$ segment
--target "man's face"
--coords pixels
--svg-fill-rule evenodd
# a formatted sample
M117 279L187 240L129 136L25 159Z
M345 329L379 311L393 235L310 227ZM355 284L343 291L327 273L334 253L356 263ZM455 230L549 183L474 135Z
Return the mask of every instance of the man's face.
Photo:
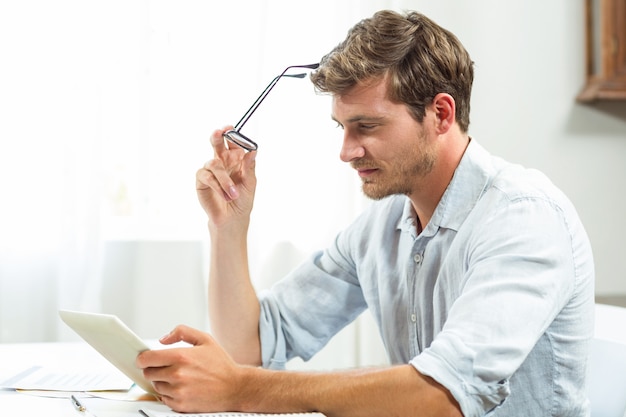
M340 156L343 161L350 163L360 176L364 194L373 199L380 199L393 194L404 194L409 195L423 187L425 177L431 172L436 161L435 142L432 138L433 134L429 132L428 126L433 116L428 110L423 123L418 123L411 115L406 105L390 101L387 97L387 85L384 78L373 83L355 86L345 94L333 96L332 113L333 118L344 130L344 138Z

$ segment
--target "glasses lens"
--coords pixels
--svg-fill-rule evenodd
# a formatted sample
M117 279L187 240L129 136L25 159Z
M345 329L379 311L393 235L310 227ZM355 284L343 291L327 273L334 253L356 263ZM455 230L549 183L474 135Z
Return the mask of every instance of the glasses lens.
M238 131L234 130L230 130L225 132L223 136L230 142L248 151L253 151L258 149L258 145L253 141Z

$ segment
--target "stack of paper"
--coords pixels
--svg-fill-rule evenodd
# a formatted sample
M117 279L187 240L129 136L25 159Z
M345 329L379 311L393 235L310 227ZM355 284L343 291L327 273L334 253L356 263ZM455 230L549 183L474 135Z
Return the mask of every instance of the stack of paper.
M128 390L133 386L133 382L121 373L109 373L83 372L75 371L63 372L52 369L39 366L34 366L16 374L0 382L0 388L6 389L27 390L58 391L124 391Z

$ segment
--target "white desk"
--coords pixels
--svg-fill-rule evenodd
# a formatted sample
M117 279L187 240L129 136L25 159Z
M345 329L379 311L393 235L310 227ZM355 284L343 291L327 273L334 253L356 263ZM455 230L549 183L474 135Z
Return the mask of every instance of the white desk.
M75 343L44 343L22 344L0 344L0 380L4 380L20 371L36 365L58 367L67 365L68 369L78 369L99 372L120 372L90 346L82 341ZM133 401L105 398L91 397L88 393L79 395L80 400L93 415L82 413L75 410L67 394L60 398L44 397L14 391L0 389L0 415L15 417L71 417L75 416L92 417L140 417L139 409L149 403L145 401Z

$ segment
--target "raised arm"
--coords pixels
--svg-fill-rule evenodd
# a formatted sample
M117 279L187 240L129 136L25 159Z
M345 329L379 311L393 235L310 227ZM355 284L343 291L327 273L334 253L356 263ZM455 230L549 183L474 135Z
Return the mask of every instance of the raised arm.
M208 217L208 226L211 239L208 305L211 329L215 337L236 361L243 364L258 365L261 361L260 345L258 325L259 321L259 303L249 277L247 249L247 234L256 185L255 166L256 151L247 153L239 148L227 149L222 136L224 130L217 130L210 136L216 158L207 162L196 174L196 186L198 198Z

